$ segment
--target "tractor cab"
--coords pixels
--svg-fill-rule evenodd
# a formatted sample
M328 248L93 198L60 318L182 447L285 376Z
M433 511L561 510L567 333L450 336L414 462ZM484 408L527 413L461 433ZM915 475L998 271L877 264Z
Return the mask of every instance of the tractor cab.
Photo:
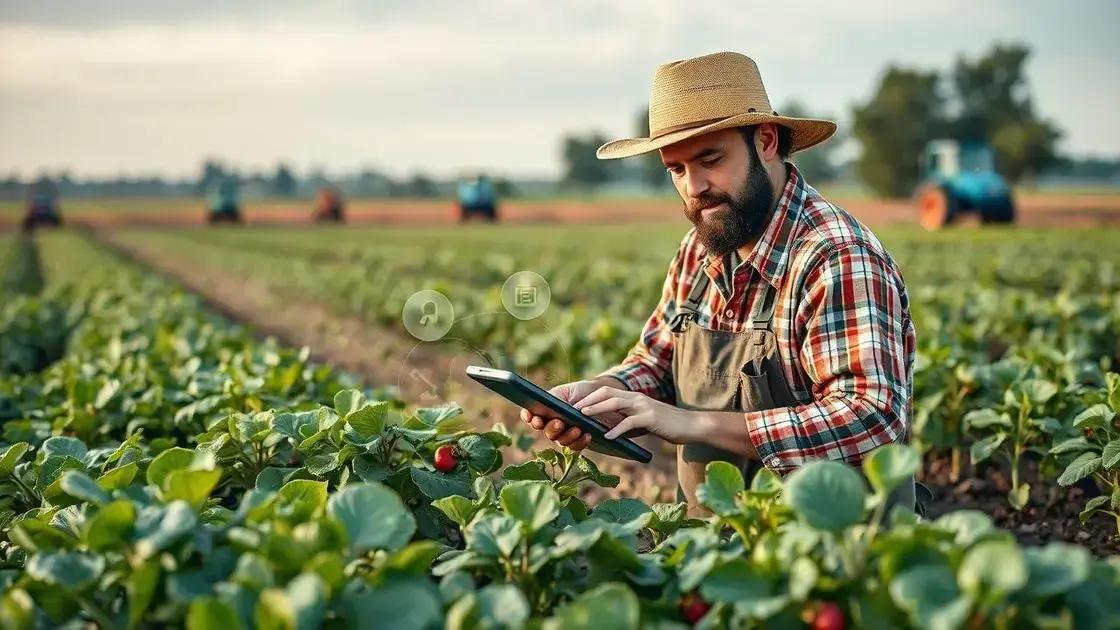
M916 193L920 224L928 230L940 229L969 214L977 215L982 223L1011 223L1015 216L1010 187L996 169L993 151L987 143L975 141L962 142L944 139L929 142L920 156L919 163L922 182Z
M327 185L319 188L314 201L313 220L318 223L321 222L332 222L341 223L344 219L344 202L340 191L335 186Z
M60 210L58 186L48 177L41 177L29 186L28 191L26 212L23 223L23 231L31 231L36 227L44 225L61 226L62 222Z
M458 186L457 193L460 217L460 222L465 222L472 218L478 218L492 222L497 221L497 199L493 184L486 176L480 175L471 180L461 181Z
M233 178L224 178L212 184L207 192L206 201L209 224L225 222L237 223L241 222L241 212L238 187L237 181Z

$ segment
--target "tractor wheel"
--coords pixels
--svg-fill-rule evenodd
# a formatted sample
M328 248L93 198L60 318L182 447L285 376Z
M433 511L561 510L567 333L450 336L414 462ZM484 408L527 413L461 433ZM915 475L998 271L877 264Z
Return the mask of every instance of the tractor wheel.
M984 224L1011 224L1014 220L1015 212L1013 200L1009 194L1008 195L992 200L984 205L981 210L981 219Z
M957 213L957 203L951 192L941 186L930 184L920 188L916 196L919 214L918 218L920 226L929 231L939 230L951 223Z

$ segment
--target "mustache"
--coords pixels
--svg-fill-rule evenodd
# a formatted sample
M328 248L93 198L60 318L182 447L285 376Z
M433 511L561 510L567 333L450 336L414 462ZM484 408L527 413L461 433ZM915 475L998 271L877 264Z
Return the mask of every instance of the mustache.
M690 200L687 204L689 211L694 214L706 209L720 205L725 203L731 206L731 197L725 193L711 193L709 192Z

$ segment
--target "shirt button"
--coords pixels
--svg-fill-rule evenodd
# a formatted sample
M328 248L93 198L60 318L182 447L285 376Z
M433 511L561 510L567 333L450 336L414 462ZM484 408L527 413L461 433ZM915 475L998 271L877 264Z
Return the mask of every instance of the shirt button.
M733 316L734 314L734 310L730 308L729 307L726 311L725 309L724 315L729 318Z
M769 465L772 467L777 467L779 466L781 462L780 458L776 457L772 457L769 461Z

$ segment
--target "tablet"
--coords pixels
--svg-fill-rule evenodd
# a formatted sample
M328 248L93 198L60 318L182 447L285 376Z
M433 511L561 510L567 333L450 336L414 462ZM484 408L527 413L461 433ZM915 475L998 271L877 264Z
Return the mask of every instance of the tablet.
M515 373L505 370L474 366L467 366L466 371L468 376L521 407L527 409L544 418L560 418L570 426L575 426L592 435L592 442L599 452L644 463L649 463L653 457L651 453L631 440L622 436L610 441L602 436L610 429L595 418L585 415L564 401Z

